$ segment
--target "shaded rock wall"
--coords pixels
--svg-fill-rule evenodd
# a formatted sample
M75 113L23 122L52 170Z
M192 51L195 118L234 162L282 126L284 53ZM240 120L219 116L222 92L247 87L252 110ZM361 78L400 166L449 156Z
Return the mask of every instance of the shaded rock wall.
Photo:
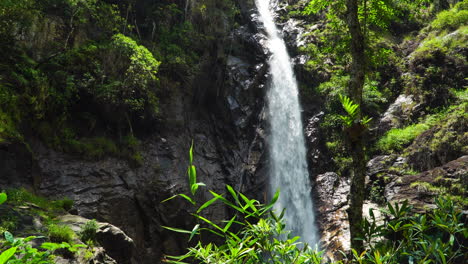
M27 186L48 197L69 197L75 200L74 210L78 215L111 223L120 228L134 240L136 251L132 258L132 263L157 263L164 254L181 254L187 246L187 238L166 230L162 226L192 228L191 205L180 200L173 200L162 204L161 201L177 193L188 192L186 169L188 164L188 150L193 139L195 164L198 169L198 180L205 183L208 189L224 192L224 184L230 184L235 188L263 201L266 177L264 162L264 129L263 100L265 76L267 69L264 63L266 54L258 40L260 36L256 30L257 26L250 21L253 4L245 1L240 1L241 11L241 25L232 32L221 32L225 35L212 47L215 51L210 54L191 83L170 91L160 102L164 118L156 124L151 135L142 140L141 153L143 157L142 165L137 168L130 166L127 161L114 158L106 158L96 161L83 161L74 156L55 151L36 140L30 140L31 152L21 143L0 146L1 166L0 186ZM215 205L205 213L209 219L226 219L228 213L225 208ZM44 37L36 36L32 39L49 39L58 25L54 24ZM208 193L201 191L196 198L203 201L209 198Z

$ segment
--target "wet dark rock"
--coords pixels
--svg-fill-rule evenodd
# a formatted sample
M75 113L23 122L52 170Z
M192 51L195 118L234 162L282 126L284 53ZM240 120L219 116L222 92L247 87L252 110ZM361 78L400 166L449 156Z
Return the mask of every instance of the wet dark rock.
M378 174L383 173L388 171L389 167L391 167L393 163L397 160L397 156L395 155L381 155L375 157L369 161L368 160L367 167L367 175L371 177L371 178L375 178Z
M130 263L130 261L134 252L135 245L132 239L127 236L123 231L116 227L108 223L99 223L99 227L96 233L96 238L100 245L101 245L106 249L106 253L111 257L117 261L117 263L122 264Z
M443 187L448 188L455 183L461 184L464 189L460 191L465 198L468 193L467 187L468 185L468 156L463 156L453 161L449 162L444 165L416 175L406 175L396 178L389 184L385 187L385 196L388 201L395 202L400 202L406 200L413 205L416 212L422 212L427 209L435 208L434 199L439 193L433 189L428 188L427 184L437 187L443 185Z
M7 187L11 188L21 186L33 187L38 175L37 169L37 164L32 153L26 144L16 140L11 141L7 141L0 143L0 187Z
M326 147L324 146L323 137L320 132L319 126L320 122L324 115L324 112L319 112L313 116L308 119L305 125L305 130L306 142L308 151L307 155L307 159L309 163L309 174L313 176L326 171L328 163L328 158L325 154Z
M350 188L348 179L344 179L334 172L327 172L316 177L316 186L314 192L315 203L319 216L317 220L322 234L321 242L323 247L326 251L329 258L334 259L340 258L339 253L338 255L339 250L349 250L349 227L346 210L348 207L347 202L347 198Z

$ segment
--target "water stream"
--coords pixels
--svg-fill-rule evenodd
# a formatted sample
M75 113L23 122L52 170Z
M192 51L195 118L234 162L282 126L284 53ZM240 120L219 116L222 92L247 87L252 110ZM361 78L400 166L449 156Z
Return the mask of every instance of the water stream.
M293 234L301 236L303 242L315 247L319 241L318 233L314 224L315 219L311 194L311 188L306 159L306 152L298 93L298 85L293 70L291 61L284 41L281 37L275 24L270 6L270 0L255 0L258 10L268 36L267 46L271 54L269 61L271 81L267 95L268 110L271 134L268 142L271 162L270 179L270 185L271 193L280 188L280 197L275 208L276 212L281 212L282 208L286 208L285 217L287 228L291 229Z

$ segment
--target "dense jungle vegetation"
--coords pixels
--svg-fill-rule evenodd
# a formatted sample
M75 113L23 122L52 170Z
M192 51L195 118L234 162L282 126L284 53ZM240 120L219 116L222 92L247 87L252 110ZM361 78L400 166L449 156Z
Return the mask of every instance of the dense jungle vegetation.
M307 43L291 50L292 55L306 55L307 60L299 74L302 104L320 102L324 116L319 128L332 169L344 178L362 174L359 192L351 192L352 198L369 199L383 207L383 219L377 220L372 211L369 218L362 218L362 209L355 223L359 230L353 236L353 247L337 263L464 263L468 259L467 198L466 174L459 179L437 178L434 183L414 182L413 187L429 190L437 195L433 210L416 214L408 203L387 203L384 197L385 187L391 180L388 175L416 175L468 154L468 93L467 89L468 23L468 0L355 0L300 0L280 2L286 7L278 13L278 24L293 19L303 22ZM100 0L0 0L0 144L18 143L27 147L35 141L81 160L93 161L113 157L126 160L134 169L142 165L141 142L160 127L169 124L164 115L170 106L161 102L181 90L198 98L193 84L199 73L215 63L225 64L230 47L221 52L217 48L231 30L238 28L242 18L238 0L222 0L176 1ZM183 256L166 256L163 261L177 263L336 263L324 257L324 252L302 245L296 237L290 237L280 212L270 212L274 200L266 205L226 185L226 195L211 191L212 199L200 202L195 194L199 188L211 189L198 182L190 148L189 180L191 194L179 194L177 198L194 205L195 226L190 230L167 227L192 243ZM70 211L74 202L66 198L52 201L20 188L12 188L0 193L0 264L27 263L53 263L56 256L77 257L86 264L98 243L94 237L99 226L91 220L77 232L59 223L56 217ZM377 155L406 157L407 163L376 175L364 184L366 161ZM47 231L15 234L20 214L39 215ZM206 219L201 212L217 201L234 211L231 219ZM391 104L403 96L411 99L399 109L404 118L389 117L387 128L379 123ZM348 11L354 3L360 36L353 35ZM362 56L354 54L356 39L360 41ZM353 90L353 81L360 78L357 88ZM211 244L205 237L216 237Z

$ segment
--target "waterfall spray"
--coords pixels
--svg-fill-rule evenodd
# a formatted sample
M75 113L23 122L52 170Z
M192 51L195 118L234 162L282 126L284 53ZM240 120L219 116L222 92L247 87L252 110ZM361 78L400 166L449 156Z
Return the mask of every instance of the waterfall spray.
M284 41L280 36L276 27L270 7L270 0L256 0L257 7L268 37L267 46L272 55L269 61L271 81L267 95L269 120L271 129L271 134L268 142L271 162L270 179L270 187L272 192L279 188L281 190L280 197L274 209L278 212L286 207L285 218L287 228L291 229L293 234L301 236L302 240L314 248L318 243L318 233L314 224L315 220L311 194L311 188L306 159L306 150L298 94L298 86L293 70L291 61Z

